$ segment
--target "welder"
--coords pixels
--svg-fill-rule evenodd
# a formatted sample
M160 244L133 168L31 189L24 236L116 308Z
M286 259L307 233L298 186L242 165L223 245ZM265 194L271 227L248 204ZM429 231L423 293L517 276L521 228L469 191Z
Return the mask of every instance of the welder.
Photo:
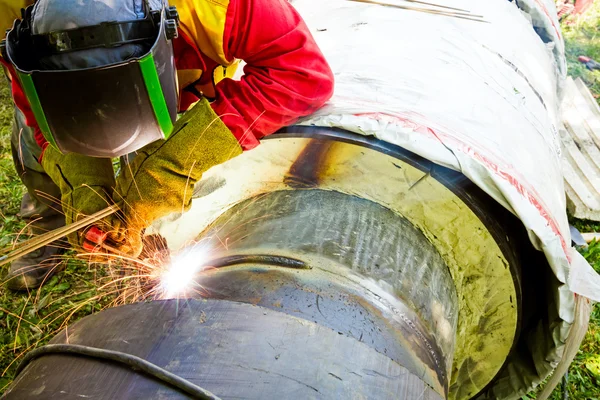
M120 251L135 257L141 252L143 230L158 218L184 211L190 206L194 185L206 170L258 145L261 138L314 112L329 99L333 91L333 74L301 17L287 0L75 0L50 0L24 1L0 0L0 27L10 28L2 47L2 61L10 81L16 106L12 142L14 163L27 191L21 205L21 216L27 220L34 234L48 231L117 203L121 211L98 224ZM12 289L37 288L55 271L61 250L55 242L12 263L7 284ZM82 230L68 237L71 246L85 248L86 234ZM122 157L121 171L114 177L113 158ZM241 60L245 63L240 79L232 79Z

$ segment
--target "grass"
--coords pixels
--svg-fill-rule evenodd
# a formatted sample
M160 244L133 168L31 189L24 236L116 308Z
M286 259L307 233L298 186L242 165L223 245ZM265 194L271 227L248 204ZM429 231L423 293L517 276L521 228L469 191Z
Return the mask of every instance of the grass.
M72 322L84 316L109 306L113 298L109 296L98 296L98 284L107 273L102 269L92 268L86 263L73 259L65 258L65 270L54 277L41 289L30 293L13 293L0 286L0 376L0 390L12 381L13 375L19 356L28 349L44 344L67 322ZM2 219L0 223L0 249L9 245L17 233L24 228L24 224L17 216L21 196L25 192L13 166L10 148L10 137L12 117L12 107L9 90L3 79L0 79L0 211ZM573 77L581 77L600 102L600 71L590 72L576 59L580 55L586 55L600 61L600 0L583 18L567 20L563 24L569 72ZM600 399L600 305L596 305L593 311L588 332L580 349L570 369L570 377L567 389L571 399ZM600 274L600 243L593 243L582 253ZM600 223L588 221L572 220L576 227L582 231L600 231ZM560 386L552 395L553 400L563 399Z
M600 62L600 1L596 0L591 8L583 16L566 18L561 24L564 35L569 76L570 75L574 78L580 77L586 84L600 105L600 71L589 71L576 59L582 54ZM600 399L600 304L596 304L593 310L588 331L576 357L571 365L567 390L571 399ZM595 270L600 274L600 242L592 242L582 253ZM582 232L600 232L600 222L571 219L571 223ZM553 399L558 400L562 398L557 390L553 394Z
M582 55L587 56L600 62L600 2L596 0L593 5L583 16L566 18L561 24L564 36L568 69L568 73L574 78L580 77L590 89L592 93L600 104L600 71L589 71L577 58Z
M575 399L600 399L600 304L596 304L593 309L588 330L581 346L569 370L569 379L567 387L570 398ZM588 248L581 251L584 256L599 274L600 272L600 242L592 242ZM553 399L558 400L562 399L555 390ZM584 222L581 224L575 224L580 226L590 222Z
M569 374L569 380L567 388L571 399L600 399L600 303L594 306L591 317L588 330L581 346L570 368ZM582 253L598 273L600 273L600 242L592 242L587 249L580 250ZM581 227L589 224L588 220L581 223L575 223L576 227ZM561 399L560 395L552 397L557 400ZM594 224L598 227L598 223Z
M16 173L13 163L11 154L10 141L11 127L13 112L10 97L9 89L1 77L2 82L0 85L0 200L0 211L2 218L0 225L0 249L11 243L14 233L23 228L23 224L16 216L24 189Z

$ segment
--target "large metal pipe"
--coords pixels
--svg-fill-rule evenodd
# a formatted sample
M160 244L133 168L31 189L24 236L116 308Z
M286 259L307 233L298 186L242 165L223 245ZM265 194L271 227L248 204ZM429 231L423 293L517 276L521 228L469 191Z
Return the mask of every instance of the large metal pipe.
M536 271L522 271L521 266L533 254L530 246L523 246L525 234L518 221L457 172L442 168L390 144L334 130L291 128L207 177L197 191L198 200L218 210L208 216L189 214L200 231L196 244L186 249L189 266L210 265L195 274L183 300L146 303L111 309L83 319L53 339L53 343L72 343L117 350L137 355L188 379L223 398L474 398L485 389L518 352L521 330L535 325L535 292L521 293L521 280L529 280ZM83 395L101 399L136 398L179 398L177 390L116 365L67 355L48 355L33 361L18 377L6 398L28 398L32 396L74 398Z

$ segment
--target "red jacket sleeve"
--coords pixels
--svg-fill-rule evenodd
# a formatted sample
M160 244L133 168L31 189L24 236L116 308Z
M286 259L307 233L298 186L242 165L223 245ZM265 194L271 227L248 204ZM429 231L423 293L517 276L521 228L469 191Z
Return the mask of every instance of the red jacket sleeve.
M37 122L26 97L20 85L12 65L1 57L0 58L0 62L7 70L10 76L12 96L15 105L24 115L27 126L34 128L35 131L34 136L37 143L43 150L48 144L37 124Z
M294 122L300 117L308 115L320 108L333 94L333 75L329 66L300 15L286 0L231 0L228 8L224 36L225 56L229 59L237 58L245 61L244 75L240 81L225 79L216 85L216 99L212 107L238 139L245 150L258 146L258 139Z
M8 61L0 57L0 62L8 71L11 83L12 98L16 106L25 116L27 125L35 129L35 138L38 144L43 148L48 144L39 129L33 113L16 76L15 71ZM0 33L0 37L5 38L5 29L10 29L15 19L21 17L20 12L21 9L33 4L33 0L0 0L0 29L2 29L2 33Z

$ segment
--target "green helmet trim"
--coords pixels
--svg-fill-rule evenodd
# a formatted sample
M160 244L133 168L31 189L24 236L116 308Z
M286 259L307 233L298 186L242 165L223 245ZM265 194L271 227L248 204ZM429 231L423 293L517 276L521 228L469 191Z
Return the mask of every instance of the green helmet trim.
M17 74L21 83L24 92L40 129L45 139L55 148L60 151L60 150L52 134L42 107L31 75L21 72L17 70Z
M164 135L165 139L169 137L173 129L173 125L159 78L154 59L153 54L149 53L139 61L140 68L149 96L156 119Z

